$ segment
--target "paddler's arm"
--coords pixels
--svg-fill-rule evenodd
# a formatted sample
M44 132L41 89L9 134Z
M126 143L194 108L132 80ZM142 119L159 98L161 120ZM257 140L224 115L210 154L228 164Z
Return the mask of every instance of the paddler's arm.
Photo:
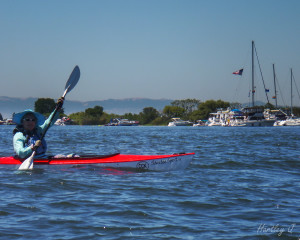
M61 99L58 99L57 103L58 111L54 110L49 116L45 122L40 126L42 133L48 126L50 127L54 124L59 117L60 111L63 105L64 98L59 98ZM51 123L50 122L51 119L53 115L54 115L54 116ZM56 111L56 113L54 112Z
M26 139L22 132L18 132L14 135L13 140L13 145L15 153L21 158L25 158L29 156L32 152L33 151L31 146L27 147L23 147Z

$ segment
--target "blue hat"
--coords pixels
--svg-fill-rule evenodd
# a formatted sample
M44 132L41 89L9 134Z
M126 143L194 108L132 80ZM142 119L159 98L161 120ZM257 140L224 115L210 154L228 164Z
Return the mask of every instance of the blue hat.
M17 124L18 125L22 125L22 120L24 116L28 113L34 114L34 116L35 116L37 120L37 124L40 125L42 125L44 123L45 119L44 115L41 114L30 109L28 109L23 112L18 113L13 115L13 122Z

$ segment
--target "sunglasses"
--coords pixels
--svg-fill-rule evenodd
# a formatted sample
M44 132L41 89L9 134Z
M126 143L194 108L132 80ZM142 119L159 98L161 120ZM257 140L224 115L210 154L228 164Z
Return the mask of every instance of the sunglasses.
M25 118L24 121L29 122L30 121L35 122L36 120L37 119Z

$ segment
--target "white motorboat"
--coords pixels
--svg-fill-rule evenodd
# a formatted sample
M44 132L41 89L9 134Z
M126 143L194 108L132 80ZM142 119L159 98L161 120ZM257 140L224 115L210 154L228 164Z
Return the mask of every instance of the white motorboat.
M230 110L229 109L223 110L224 109L220 109L215 113L210 113L207 124L207 126L228 126L229 114Z
M169 122L168 126L170 127L179 126L192 126L193 123L192 122L183 120L179 118L172 118L172 122Z
M137 121L132 121L127 119L113 118L115 119L111 119L110 123L109 123L104 126L138 126L139 124L139 122Z
M277 122L277 126L300 126L300 118L297 118L293 116L290 117L285 120L284 120Z

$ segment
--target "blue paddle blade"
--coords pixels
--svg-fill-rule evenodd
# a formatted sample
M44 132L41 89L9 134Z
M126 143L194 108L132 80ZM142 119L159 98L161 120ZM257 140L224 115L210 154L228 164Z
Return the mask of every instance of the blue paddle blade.
M80 76L80 70L78 66L75 66L75 67L72 72L65 86L66 93L70 92L76 85L78 83Z

